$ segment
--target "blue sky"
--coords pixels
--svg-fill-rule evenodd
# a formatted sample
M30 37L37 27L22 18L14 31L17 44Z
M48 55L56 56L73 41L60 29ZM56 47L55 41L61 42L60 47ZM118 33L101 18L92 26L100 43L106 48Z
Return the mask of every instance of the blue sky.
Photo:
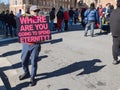
M0 1L5 3L8 4L9 2L9 0L0 0Z

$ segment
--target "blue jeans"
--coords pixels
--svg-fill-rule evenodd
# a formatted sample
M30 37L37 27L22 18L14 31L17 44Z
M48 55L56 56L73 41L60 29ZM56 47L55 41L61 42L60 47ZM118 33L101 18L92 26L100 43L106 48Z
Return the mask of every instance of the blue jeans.
M99 17L99 19L100 29L102 29L102 18Z
M54 30L54 20L50 20L50 29L51 31Z
M17 34L17 31L15 27L12 27L13 33L16 37Z
M12 37L13 36L12 33L13 33L12 30L12 26L9 24L6 25L6 29L5 33L7 37L10 32L10 36Z
M73 17L70 17L69 22L70 25L74 24L73 23Z
M37 61L39 53L41 48L40 44L31 44L31 45L23 43L22 45L23 45L21 58L22 60L22 66L25 74L29 73L29 60L31 60L32 67L31 68L31 77L33 80L36 75L37 69Z
M85 29L85 33L86 35L90 26L91 31L91 35L95 34L94 33L94 30L95 22L88 21L88 23L86 25Z

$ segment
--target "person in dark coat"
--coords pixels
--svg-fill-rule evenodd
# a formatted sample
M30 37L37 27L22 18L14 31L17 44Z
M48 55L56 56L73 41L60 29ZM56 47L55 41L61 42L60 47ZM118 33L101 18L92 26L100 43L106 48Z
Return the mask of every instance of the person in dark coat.
M74 12L72 6L69 11L69 18L70 16L69 21L69 23L72 27L74 16Z
M85 24L86 25L84 22L84 17L85 19L84 14L87 9L88 8L84 5L81 9L81 23L84 28L85 28Z
M53 7L49 14L50 18L50 30L54 30L54 25L55 13L55 8Z
M10 28L13 33L14 36L17 36L16 29L16 25L15 14L14 16L13 11L11 11L10 15L9 13L9 18L11 22L10 24Z
M74 22L76 25L77 21L79 21L79 11L77 7L74 13Z
M114 61L113 59L113 64L118 64L119 60L118 62L118 53L120 46L120 27L119 29L120 23L120 0L117 0L117 8L111 12L110 17L110 27L113 39L112 51L113 57Z
M10 17L9 10L6 10L5 19L5 24L6 28L5 31L6 29L5 34L7 38L10 32L10 34L11 38L13 36L12 33L12 29L10 29L10 22L11 24Z

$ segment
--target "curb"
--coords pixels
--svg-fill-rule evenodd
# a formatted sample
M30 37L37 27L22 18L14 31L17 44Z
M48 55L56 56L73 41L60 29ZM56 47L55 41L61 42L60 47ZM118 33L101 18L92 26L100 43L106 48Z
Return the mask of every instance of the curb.
M13 42L14 41L18 41L18 37L12 37L14 38L10 38L0 39L0 43L4 43L9 41Z

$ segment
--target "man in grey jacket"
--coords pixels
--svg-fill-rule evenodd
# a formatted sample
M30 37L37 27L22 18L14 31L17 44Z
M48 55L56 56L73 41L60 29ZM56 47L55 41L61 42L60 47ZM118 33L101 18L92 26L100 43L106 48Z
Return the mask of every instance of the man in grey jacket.
M117 8L113 11L111 12L110 17L110 27L113 39L113 44L112 48L113 60L114 58L113 63L114 65L119 63L118 58L118 51L120 47L120 26L119 28L120 24L120 0L117 0Z

